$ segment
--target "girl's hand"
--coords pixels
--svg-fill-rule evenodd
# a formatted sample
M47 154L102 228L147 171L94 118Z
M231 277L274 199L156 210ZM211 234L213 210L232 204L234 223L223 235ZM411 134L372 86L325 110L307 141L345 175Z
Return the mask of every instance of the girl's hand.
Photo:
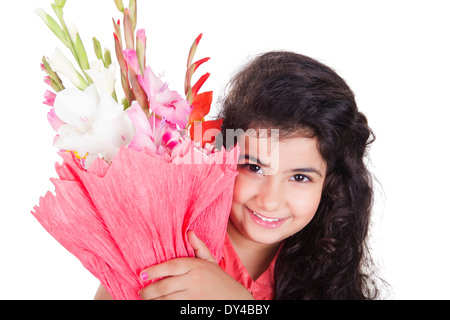
M163 278L143 288L140 292L141 298L145 300L168 300L173 299L177 300L194 299L208 299L212 300L217 299L229 300L246 299L253 299L253 297L246 288L219 267L206 245L197 237L193 231L188 231L188 237L189 241L195 252L196 258L177 258L149 267L141 272L141 278L147 280Z

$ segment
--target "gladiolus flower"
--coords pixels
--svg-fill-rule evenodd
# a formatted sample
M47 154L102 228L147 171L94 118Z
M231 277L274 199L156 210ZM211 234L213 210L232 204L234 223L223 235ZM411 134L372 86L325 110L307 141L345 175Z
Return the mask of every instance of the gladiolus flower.
M88 168L97 157L101 157L107 161L111 161L120 148L129 143L134 132L132 124L127 114L123 109L122 105L118 104L112 97L101 89L98 89L95 84L91 84L86 90L82 91L72 88L61 91L56 97L54 105L55 114L59 119L65 123L58 128L59 137L56 139L55 146L61 149L76 152L83 158L86 156L85 166Z
M165 83L158 77L157 77L149 66L146 67L143 75L139 75L139 64L137 55L135 50L130 49L123 50L124 57L127 63L134 71L138 76L139 83L144 90L148 97L151 111L162 117L167 121L182 128L185 128L187 124L189 115L191 111L191 107L187 101L179 94L175 91L171 91L168 87L167 83Z
M162 82L160 78L155 75L149 66L147 66L143 76L138 76L139 82L147 94L150 102L150 107L153 112L160 116L165 118L165 120L182 128L186 127L188 121L188 117L191 111L191 107L187 101L179 94L175 91L171 91L166 83Z
M73 66L71 62L66 58L59 48L56 48L54 53L51 58L47 59L51 68L55 72L60 73L67 77L78 89L84 90L88 85L84 78L79 74Z
M115 70L116 72L115 64L111 64L108 68L105 68L102 61L95 61L91 63L91 69L85 71L89 76L92 80L96 87L102 89L106 93L110 95L113 93L115 84Z
M135 129L135 133L132 140L128 146L128 148L138 151L148 151L153 154L160 154L158 155L170 154L173 149L180 143L180 138L181 136L175 125L160 119L153 115L148 119L139 104L136 102L126 111L133 124Z

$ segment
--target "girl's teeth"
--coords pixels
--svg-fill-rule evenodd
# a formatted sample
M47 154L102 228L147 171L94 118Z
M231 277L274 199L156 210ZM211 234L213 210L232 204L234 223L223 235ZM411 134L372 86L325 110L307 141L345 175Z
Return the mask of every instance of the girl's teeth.
M252 212L252 213L262 220L265 221L269 222L273 222L283 220L281 219L274 219L266 218L260 215L253 211Z

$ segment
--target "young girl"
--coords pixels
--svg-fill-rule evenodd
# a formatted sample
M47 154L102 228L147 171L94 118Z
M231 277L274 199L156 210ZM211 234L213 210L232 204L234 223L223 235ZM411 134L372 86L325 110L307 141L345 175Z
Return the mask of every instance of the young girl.
M269 52L256 58L238 73L232 81L221 112L223 142L227 147L240 143L241 152L224 250L224 258L217 264L202 241L193 232L187 233L197 258L178 258L144 269L141 274L142 280L161 279L141 289L140 294L143 299L369 299L376 298L377 290L371 278L371 261L366 243L373 197L371 177L364 163L367 147L374 139L365 116L358 111L352 91L334 71L313 59L292 52ZM236 137L227 135L227 129L242 130L247 134ZM109 295L101 286L95 298L104 298Z

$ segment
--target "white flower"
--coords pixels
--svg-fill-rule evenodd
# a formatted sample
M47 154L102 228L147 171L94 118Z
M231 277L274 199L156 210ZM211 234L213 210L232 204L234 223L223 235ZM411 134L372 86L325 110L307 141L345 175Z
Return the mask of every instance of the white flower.
M105 68L102 61L98 60L99 61L93 61L90 65L90 69L85 71L93 81L94 84L99 88L103 89L107 94L112 95L114 90L115 82L115 64L113 63L108 67L110 68Z
M79 89L83 89L87 87L87 84L83 77L78 73L72 64L64 55L59 48L56 48L54 53L48 60L50 66L52 70L65 76Z
M127 145L131 140L134 133L133 125L122 105L118 104L111 96L102 90L98 89L94 83L83 91L72 88L66 89L58 93L54 105L55 113L65 124L59 127L58 132L58 136L55 142L55 147L65 150L73 151L77 152L80 157L86 157L85 167L89 167L96 158L100 157L110 162L117 153L121 146Z

